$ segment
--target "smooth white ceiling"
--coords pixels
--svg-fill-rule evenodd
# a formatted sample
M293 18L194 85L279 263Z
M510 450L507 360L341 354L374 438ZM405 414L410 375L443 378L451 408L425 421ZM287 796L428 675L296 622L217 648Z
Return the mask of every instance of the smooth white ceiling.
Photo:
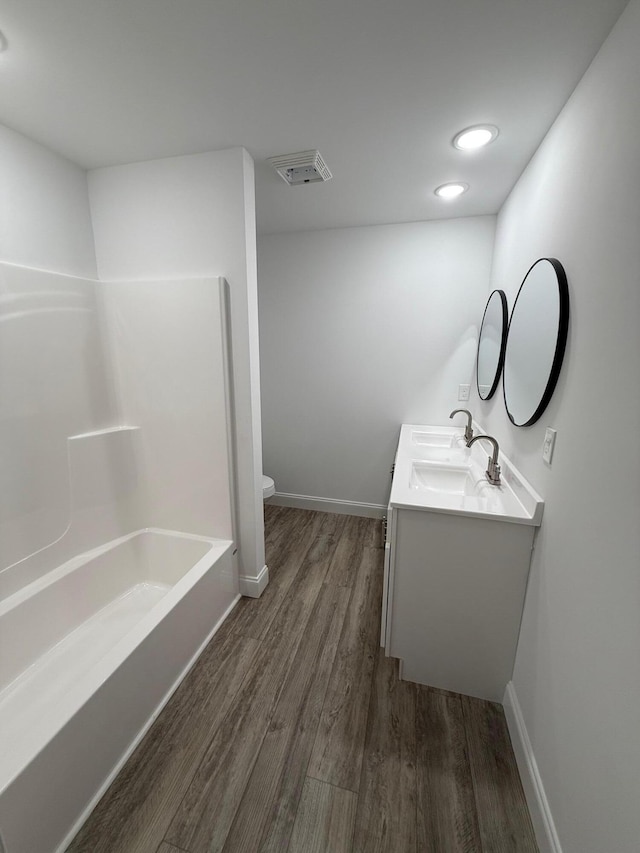
M410 221L496 212L626 4L626 0L54 0L2 0L0 23L9 47L0 57L0 120L87 168L244 145L255 159L259 229L266 232ZM264 161L269 156L318 147L335 177L327 183L289 188ZM449 141L462 127L479 122L497 124L501 137L487 149L474 155L454 150ZM465 180L471 189L457 201L445 203L432 194L437 185L450 180Z

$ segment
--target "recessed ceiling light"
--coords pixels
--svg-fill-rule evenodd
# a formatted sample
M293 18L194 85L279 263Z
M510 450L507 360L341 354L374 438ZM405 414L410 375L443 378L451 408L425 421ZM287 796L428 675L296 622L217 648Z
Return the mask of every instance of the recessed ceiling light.
M498 136L499 132L498 128L492 125L477 125L465 129L461 131L454 137L453 142L454 147L461 150L474 150L480 148L489 144Z
M440 197L446 199L452 199L458 197L469 189L469 185L461 182L454 182L441 185L434 190L435 194Z

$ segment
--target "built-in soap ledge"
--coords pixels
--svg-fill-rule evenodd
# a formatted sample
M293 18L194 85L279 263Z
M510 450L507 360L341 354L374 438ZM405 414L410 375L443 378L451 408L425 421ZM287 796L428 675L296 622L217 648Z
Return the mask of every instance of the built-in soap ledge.
M113 506L134 492L139 487L139 474L141 455L141 439L143 432L139 426L120 425L69 436L68 441L72 512L76 520L89 509L97 507Z
M12 594L75 556L147 525L141 493L144 482L142 471L143 459L142 440L145 431L138 426L118 425L67 437L68 463L68 482L61 484L60 501L69 504L69 515L66 526L55 541L0 572L0 600Z
M119 425L102 429L69 436L68 437L68 441L101 437L116 433L139 430L140 426L130 425Z

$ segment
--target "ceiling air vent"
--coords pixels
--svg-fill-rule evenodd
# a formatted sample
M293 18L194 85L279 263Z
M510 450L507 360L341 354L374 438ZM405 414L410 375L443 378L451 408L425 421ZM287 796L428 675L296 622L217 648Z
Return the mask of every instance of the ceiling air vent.
M268 161L283 179L290 185L299 185L330 180L332 175L317 149L290 154L268 158Z

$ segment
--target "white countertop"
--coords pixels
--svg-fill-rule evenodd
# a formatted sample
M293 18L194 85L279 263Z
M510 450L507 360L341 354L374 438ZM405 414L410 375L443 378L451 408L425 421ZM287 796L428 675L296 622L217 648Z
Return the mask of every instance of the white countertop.
M466 447L463 427L413 424L402 424L396 456L390 503L394 507L421 510L535 526L541 525L544 506L543 500L500 451L498 460L501 467L501 483L497 487L486 480L487 459L491 454L491 445L487 442L475 442L471 448ZM440 469L434 473L464 479L470 488L441 490L435 486L422 487L421 482L422 476L428 482L432 469ZM474 435L482 435L483 431L474 422Z

